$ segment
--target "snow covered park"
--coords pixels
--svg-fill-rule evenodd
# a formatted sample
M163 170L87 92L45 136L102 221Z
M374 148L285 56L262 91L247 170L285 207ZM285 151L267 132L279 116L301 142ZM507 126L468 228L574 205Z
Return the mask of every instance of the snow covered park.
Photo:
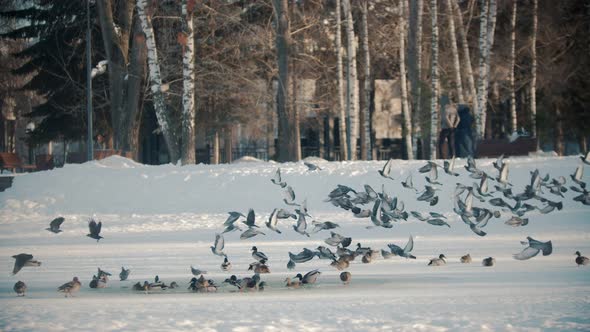
M541 178L550 177L538 194L549 202L535 198L523 201L538 208L524 213L528 223L509 225L505 223L522 210L489 204L492 198L503 198L510 206L516 204L494 188L498 174L491 159L476 160L478 169L487 172L490 197L473 198L473 206L500 212L479 229L487 234L479 237L456 212L455 194L458 183L477 187L480 181L464 168L467 160L456 160L455 177L439 169L437 180L431 172L419 173L426 161L392 161L391 180L378 174L386 162L327 162L311 160L322 169L311 171L302 163L281 163L245 161L229 165L149 166L118 157L41 172L16 175L12 187L0 194L0 331L129 331L134 330L273 331L590 331L590 266L577 266L575 252L590 256L590 207L573 198L580 195L569 187L579 187L570 176L582 163L579 157L538 157L506 158L509 168L508 181L514 195L522 193L531 181L531 171L538 169ZM341 184L363 193L366 183L378 193L397 198L397 209L408 213L407 218L393 219L383 227L327 201L330 193ZM349 248L354 251L358 244L378 251L370 263L363 263L360 256L350 263L351 282L346 285L339 280L340 271L330 265L331 260L316 257L288 271L289 254L324 246L336 253L336 248L325 243L331 231L353 239ZM298 207L285 204L285 189L271 181L279 167L283 180L294 190L296 204L307 200L309 237L295 232L296 219L278 219L279 234L264 225L275 208L293 211ZM248 228L240 219L234 224L242 229L225 233L225 252L233 267L229 272L221 269L223 258L210 252L217 234L222 232L230 210L247 214L250 208L256 212L256 223L265 234L242 240L239 235ZM239 278L252 277L252 245L268 256L269 274L260 274L266 285L264 291L242 291L222 281L234 274ZM217 292L196 293L187 289L192 276L190 266L208 271L204 276L219 285ZM518 261L512 255L522 253L528 237L552 244L552 253ZM411 235L414 241L413 260L397 256L386 259L380 255L391 243L404 248ZM316 284L287 289L284 280L316 269L321 272ZM153 282L156 275L165 283L178 282L179 288L145 292L132 290L134 283ZM13 276L14 255L26 252L42 263L40 267L26 266ZM81 280L81 290L68 299L56 289L76 276ZM437 204L417 200L427 183L425 176L436 183ZM106 288L93 289L88 286L98 268L112 273ZM447 224L438 225L419 220L411 210L425 216L432 212L443 214ZM90 217L102 223L100 242L86 236ZM565 177L563 197L550 192L551 180ZM64 217L62 232L55 234L46 230L53 218ZM25 297L17 297L12 287L19 279L28 285ZM318 230L311 221L338 223L336 229ZM443 253L447 264L438 267L427 264ZM118 281L122 265L132 270L127 281ZM417 191L402 185L410 173ZM495 266L482 267L483 258L494 257ZM460 263L460 257L469 253L473 263ZM561 201L562 209L543 209ZM373 201L359 207L372 210ZM581 181L588 182L590 178L582 174ZM463 192L459 200L468 200Z

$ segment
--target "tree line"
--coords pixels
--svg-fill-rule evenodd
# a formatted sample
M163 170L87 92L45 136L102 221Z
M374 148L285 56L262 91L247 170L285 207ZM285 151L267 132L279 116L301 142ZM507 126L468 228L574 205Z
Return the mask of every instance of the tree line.
M277 161L301 160L301 106L296 97L300 79L314 79L316 86L314 101L316 112L339 130L330 130L328 146L339 140L341 160L374 159L375 140L371 125L375 79L397 79L400 85L404 155L408 158L436 158L436 141L440 126L442 104L451 102L469 106L475 119L475 140L506 137L523 128L542 143L550 143L558 154L564 154L566 141L576 141L586 151L589 116L590 1L508 0L150 0L96 0L90 2L93 67L106 59L106 73L94 77L92 87L95 132L105 134L109 147L137 154L143 112L154 112L171 160L186 164L195 163L196 137L206 137L213 147L213 162L219 162L220 135L230 133L235 124L256 122L269 116L255 107L263 101L278 118ZM29 116L42 119L29 140L38 143L59 139L73 140L85 137L85 65L86 1L9 0L0 5L3 43L13 61L6 61L7 74L0 78L0 95L5 109L17 89L30 92L39 99ZM205 127L206 133L197 136L196 129Z

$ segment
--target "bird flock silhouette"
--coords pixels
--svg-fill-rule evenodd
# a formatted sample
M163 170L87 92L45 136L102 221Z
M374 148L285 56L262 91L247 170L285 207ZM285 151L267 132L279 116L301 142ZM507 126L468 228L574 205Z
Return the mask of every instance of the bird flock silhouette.
M530 224L526 214L535 211L545 214L564 208L561 200L569 190L575 193L572 200L590 207L590 194L583 180L584 164L590 165L590 153L580 157L581 163L570 176L572 183L568 188L566 178L562 176L553 178L548 174L542 177L537 169L530 172L530 181L519 193L509 179L509 164L502 155L493 163L497 177L478 168L475 159L469 157L464 167L469 178L476 180L470 184L457 182L452 195L453 211L476 236L486 236L485 228L492 218L498 219L504 216L505 224L512 227L522 227ZM322 231L329 231L330 236L324 240L325 246L321 245L314 249L303 248L297 253L288 252L287 270L295 270L297 265L314 259L330 261L329 266L341 272L339 278L343 284L350 284L353 275L346 270L358 256L363 264L371 263L380 254L384 260L397 256L409 259L417 259L412 253L415 241L411 234L403 249L399 244L389 243L386 249L375 250L357 243L351 250L352 237L339 234L333 230L340 227L336 222L315 220L309 212L306 199L298 202L294 189L282 178L281 169L277 168L270 181L281 189L284 195L283 202L288 208L274 208L264 223L268 231L282 234L286 227L279 226L293 220L292 228L297 233L307 238ZM404 202L387 193L385 182L379 193L366 183L361 190L340 184L330 192L324 201L351 213L354 218L369 219L366 228L392 228L395 223L413 218L434 226L450 227L448 216L432 211L425 213L405 210ZM190 265L192 277L188 289L195 292L216 292L222 286L234 287L239 291L263 291L268 285L260 276L271 272L268 257L255 246L251 246L251 255L254 260L247 269L255 274L246 277L230 276L220 284L204 276L208 271ZM224 233L239 231L241 241L264 235L253 208L245 214L232 210L223 224L223 230L216 235L211 250L212 254L223 258L219 268L226 273L232 271L232 265L225 251ZM434 161L427 161L417 172L423 174L426 182L422 191L414 187L411 172L401 184L403 188L411 190L417 202L426 202L431 208L439 204L439 193L443 185L439 180L439 167L448 176L459 178L460 174L455 171L455 157L440 164ZM517 260L527 260L541 253L545 256L550 255L553 249L552 241L540 241L528 236L521 244L525 248L512 256ZM296 288L312 285L318 282L321 272L319 267L304 274L299 273L284 280L285 287ZM158 290L178 288L178 284L174 281L167 285L156 275L153 282L137 282L130 289L147 293ZM12 274L16 275L23 267L36 267L42 265L30 254L23 253L12 256L15 260ZM97 274L92 276L89 288L105 288L112 274L98 268ZM77 276L57 289L67 297L80 290L82 285ZM98 241L102 239L102 222L90 219L88 223L89 232L87 236ZM392 176L394 160L390 158L378 172L386 182L396 181ZM51 221L47 230L57 235L66 219L59 217ZM446 265L447 257L442 253L428 261L428 266ZM17 296L24 296L28 286L20 280L13 285ZM575 265L590 265L590 259L575 251ZM119 276L121 281L127 280L132 270L122 267ZM310 172L319 172L323 169L310 162L303 163ZM482 266L494 266L497 260L491 256L482 260ZM468 253L458 260L466 264L472 263L472 256ZM308 229L308 218L313 219ZM553 196L550 200L544 190ZM495 182L492 189L488 182Z

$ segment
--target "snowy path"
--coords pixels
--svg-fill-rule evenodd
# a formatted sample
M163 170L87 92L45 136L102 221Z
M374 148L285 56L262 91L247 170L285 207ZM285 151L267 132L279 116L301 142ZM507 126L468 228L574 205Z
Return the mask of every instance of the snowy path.
M255 208L262 221L274 207L283 207L280 189L268 181L277 166L272 164L182 167L167 166L153 167L114 160L16 177L14 187L0 195L0 331L89 331L171 330L272 331L392 331L551 331L590 331L590 267L575 267L573 253L577 250L590 256L589 208L571 200L572 194L566 193L563 210L547 214L531 213L528 226L513 228L503 224L510 214L492 220L486 228L487 236L477 238L453 212L448 196L455 181L474 182L463 174L457 179L439 175L446 183L439 205L431 209L424 202L418 203L397 182L384 182L375 173L382 163L370 162L325 164L325 173L307 173L301 164L282 165L285 180L291 183L298 194L308 198L311 213L317 220L330 220L341 224L336 231L375 249L385 249L388 243L405 244L410 234L414 235L416 260L379 258L371 264L362 264L358 258L347 270L353 274L353 283L344 287L328 260L315 260L297 265L296 271L287 271L287 251L298 252L304 247L315 249L330 233L324 230L306 239L291 230L292 221L279 221L279 227L285 232L241 241L238 232L226 234L226 252L234 266L230 273L220 271L221 257L212 255L209 248L228 211ZM392 194L405 201L407 210L437 211L449 216L451 228L428 225L413 218L394 225L392 229L366 229L370 221L358 219L322 201L337 182L359 188L366 182L379 189L382 182ZM249 249L254 244L268 255L272 273L261 277L270 287L262 293L238 293L228 286L213 294L194 294L186 291L191 265L208 270L208 277L220 282L231 274L250 276L246 269L252 260ZM528 181L528 171L537 166L545 174L569 176L578 164L575 158L525 158L513 160L510 178L517 187ZM553 242L553 255L539 256L527 261L515 261L512 256L524 247L519 243L529 235L540 240ZM129 289L136 281L151 280L157 273L164 282L178 281L181 288L146 295ZM316 268L322 271L318 285L305 289L285 289L283 278ZM39 267L25 267L15 276L10 275L14 261L11 256L22 252L31 253L44 264ZM54 290L75 275L79 276L84 287L74 298L66 299ZM106 289L89 289L88 283L98 267L115 274ZM86 237L88 217L93 215L103 221L103 239L98 243ZM64 215L63 233L55 235L43 230L56 215ZM397 167L394 177L399 180L423 162L404 162ZM11 288L17 280L24 280L30 286L26 298L17 298ZM443 252L449 259L448 266L427 267L427 261ZM122 264L132 269L130 280L125 282L115 280ZM481 267L481 260L489 256L496 257L497 265L489 268ZM469 252L473 258L473 264L459 264L459 257ZM419 187L424 181L414 170L414 181ZM477 161L492 173L490 161Z

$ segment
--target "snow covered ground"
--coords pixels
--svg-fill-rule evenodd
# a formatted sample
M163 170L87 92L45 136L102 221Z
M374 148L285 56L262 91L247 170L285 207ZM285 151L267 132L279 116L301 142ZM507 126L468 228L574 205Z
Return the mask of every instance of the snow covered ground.
M458 178L440 172L439 179L443 184L439 203L433 207L415 200L417 194L399 184L411 171L416 188L424 188L424 176L416 171L424 161L395 161L391 181L377 174L385 162L318 163L323 170L310 173L302 163L241 163L229 165L148 166L115 156L104 160L47 171L15 176L13 187L0 194L0 331L46 330L109 331L151 330L254 331L392 331L576 331L590 331L590 266L576 267L574 251L590 256L590 207L571 200L576 194L568 190L563 198L545 192L546 198L563 202L564 209L547 214L528 212L529 225L514 228L504 224L512 215L502 210L502 217L490 220L485 238L475 235L453 211L452 196L456 182L474 183L463 167L466 161L457 161ZM338 280L339 271L329 266L329 260L314 260L299 264L294 271L287 270L288 253L323 245L330 231L322 231L306 237L292 231L293 220L279 220L280 235L262 225L274 208L284 208L282 189L269 181L279 166L285 181L293 187L299 202L307 198L309 211L315 220L337 222L340 226L335 231L376 250L387 249L388 242L404 246L410 235L414 235L416 260L378 258L371 264L361 264L360 257L351 263L352 283L345 286ZM387 192L405 202L405 211L438 212L448 216L450 227L431 225L413 218L395 223L392 229L370 228L371 220L354 218L352 214L323 201L339 183L361 190L366 183L380 192L383 183ZM247 271L252 244L268 255L271 273L261 277L270 285L264 292L239 293L227 285L214 294L190 293L186 288L191 277L189 265L210 271L206 276L220 283L232 274L244 277L253 275ZM529 171L538 168L542 175L565 176L568 180L581 161L576 157L510 158L510 181L519 193L530 180ZM239 232L225 233L225 251L234 267L226 273L219 268L222 258L210 252L216 233L221 232L229 210L246 213L249 207L257 212L257 222L267 235L240 241ZM522 250L526 236L553 243L553 253L521 262L511 257ZM136 281L152 280L156 274L166 282L177 281L181 288L146 294L130 290ZM283 279L318 268L322 273L316 285L303 289L285 289ZM24 267L16 276L11 276L15 253L30 253L43 264L39 267ZM55 288L75 276L82 280L82 290L73 298L64 298ZM113 273L107 289L90 289L87 285L98 267ZM100 243L86 237L90 216L104 222ZM54 234L44 230L57 215L65 217L62 233ZM18 279L28 283L27 296L17 298L11 288ZM429 267L427 262L443 252L448 258L447 266ZM485 172L497 175L490 159L476 161ZM116 277L122 265L132 270L128 281L120 282ZM489 256L497 258L495 267L482 267L481 260ZM461 264L458 258L470 252L473 264ZM473 205L492 207L477 201Z

